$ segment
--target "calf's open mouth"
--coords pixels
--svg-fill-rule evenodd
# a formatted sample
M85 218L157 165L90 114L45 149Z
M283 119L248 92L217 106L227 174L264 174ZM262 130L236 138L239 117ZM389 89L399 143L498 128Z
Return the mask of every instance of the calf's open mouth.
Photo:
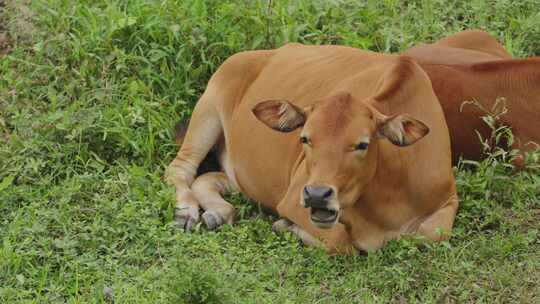
M338 215L338 211L324 208L320 208L312 207L311 208L310 212L311 220L318 223L331 223L335 221Z

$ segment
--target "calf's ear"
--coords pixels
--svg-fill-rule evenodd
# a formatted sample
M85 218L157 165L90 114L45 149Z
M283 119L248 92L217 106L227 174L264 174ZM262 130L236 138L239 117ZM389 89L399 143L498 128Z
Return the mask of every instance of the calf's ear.
M386 138L394 144L398 146L407 146L412 144L419 140L429 133L429 128L422 122L406 114L405 114L382 118L377 124L377 136Z
M282 132L290 132L304 125L306 118L306 113L301 109L289 102L284 100L269 100L258 103L252 110L253 114L262 122L272 129Z

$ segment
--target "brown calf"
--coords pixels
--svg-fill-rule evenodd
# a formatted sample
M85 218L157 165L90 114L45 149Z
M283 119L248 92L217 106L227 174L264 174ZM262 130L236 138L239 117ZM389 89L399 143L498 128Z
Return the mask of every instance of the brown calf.
M274 224L276 229L292 231L308 244L324 246L330 252L351 252L351 248L375 251L388 241L403 234L420 234L432 240L446 239L451 229L458 204L452 171L449 137L442 110L426 74L416 63L405 57L378 54L339 46L305 46L293 44L275 50L243 52L228 58L211 78L205 91L196 106L180 151L167 170L167 180L176 186L176 220L188 231L199 219L199 209L203 209L202 219L211 230L222 224L234 222L234 208L220 196L227 189L237 189L252 199L277 212L283 219ZM217 149L223 172L212 172L196 177L196 169L212 147Z

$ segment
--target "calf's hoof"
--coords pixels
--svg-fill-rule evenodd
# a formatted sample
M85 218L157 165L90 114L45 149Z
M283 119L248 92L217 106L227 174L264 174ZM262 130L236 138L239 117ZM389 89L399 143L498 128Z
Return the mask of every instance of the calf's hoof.
M233 222L234 215L224 216L217 212L213 210L206 210L202 215L202 219L205 224L209 230L214 230L221 226L225 224L232 224Z
M293 223L287 219L280 219L275 222L274 222L272 226L272 230L277 233L281 233L287 231L289 231L291 226L293 225Z
M191 232L196 224L199 222L199 212L197 208L191 207L176 207L174 210L174 221L176 226L186 232Z

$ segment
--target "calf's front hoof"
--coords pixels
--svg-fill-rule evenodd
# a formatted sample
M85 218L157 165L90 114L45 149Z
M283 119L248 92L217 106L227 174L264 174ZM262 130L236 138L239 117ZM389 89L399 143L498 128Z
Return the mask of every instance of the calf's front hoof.
M274 222L272 226L272 230L277 233L281 233L287 231L289 231L289 229L293 224L292 222L287 219L280 219L275 222Z

